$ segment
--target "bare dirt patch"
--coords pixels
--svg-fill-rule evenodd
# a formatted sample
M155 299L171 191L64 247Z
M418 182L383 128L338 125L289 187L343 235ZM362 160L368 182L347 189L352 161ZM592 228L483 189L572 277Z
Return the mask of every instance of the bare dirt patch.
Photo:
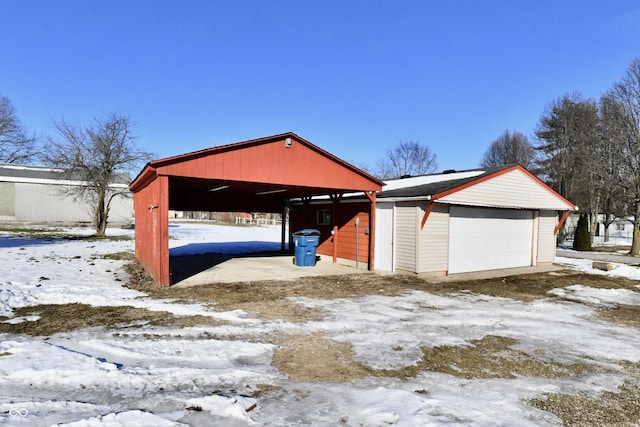
M303 382L312 381L327 381L347 383L355 379L371 376L373 370L364 365L353 360L353 352L350 344L337 342L327 339L320 333L315 333L308 335L301 336L299 335L287 336L284 343L275 352L271 363L281 372L287 375L291 380Z

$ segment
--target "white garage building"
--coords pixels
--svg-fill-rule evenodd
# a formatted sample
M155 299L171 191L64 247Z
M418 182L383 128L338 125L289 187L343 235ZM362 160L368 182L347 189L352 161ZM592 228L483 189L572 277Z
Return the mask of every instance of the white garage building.
M387 181L383 191L377 194L375 254L375 268L380 271L403 271L444 275L467 272L551 264L555 256L557 231L567 215L578 208L556 192L520 165L500 168L459 171L449 171L445 173Z
M0 221L5 222L77 224L93 224L93 205L86 201L77 199L68 190L78 186L85 186L85 182L69 179L62 170L36 166L30 166L10 164L1 164L0 169ZM128 174L122 174L120 182L111 184L110 188L114 193L118 193L111 202L109 217L109 224L131 224L133 217L133 203L128 187L130 179Z

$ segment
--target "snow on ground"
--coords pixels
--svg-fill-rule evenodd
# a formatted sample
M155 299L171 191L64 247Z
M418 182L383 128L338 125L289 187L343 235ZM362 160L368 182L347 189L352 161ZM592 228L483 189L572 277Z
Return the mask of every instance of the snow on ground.
M217 253L234 254L264 251L279 251L281 247L281 228L268 226L263 227L229 226L213 226L206 224L183 223L177 222L170 224L170 255L182 255L206 253Z
M589 259L584 259L560 257L555 257L555 263L566 266L573 269L586 272L590 274L606 275L612 277L623 277L635 280L640 280L640 267L617 263L612 263L613 269L609 271L600 270L592 268L593 260Z
M330 339L351 343L356 360L376 368L394 368L412 364L420 357L423 346L466 345L489 334L517 339L516 349L561 363L601 363L613 369L622 361L640 362L640 331L592 318L596 308L616 304L640 305L639 293L627 290L595 289L578 284L553 291L548 299L524 302L469 293L441 296L415 291L397 297L373 296L327 300L304 298L291 298L304 306L321 308L326 315L321 319L298 324L254 318L244 311L218 312L204 305L152 300L139 292L124 288L123 262L101 258L105 254L133 250L133 241L40 240L0 235L0 315L10 318L17 307L41 304L79 302L96 306L125 305L172 312L177 315L200 314L228 321L220 325L187 327L149 326L130 327L118 333L94 328L42 337L0 334L0 425L59 426L236 426L259 425L278 426L301 425L431 426L446 425L492 426L503 425L534 426L557 424L555 416L526 405L525 400L550 392L594 394L604 390L616 390L627 377L622 373L591 373L578 377L551 379L519 376L514 379L462 379L439 373L425 373L405 381L392 378L364 378L348 384L292 382L270 365L276 345L238 338L282 332L300 334L321 332ZM170 228L172 254L199 253L212 251L243 252L259 249L279 249L280 228L231 227L175 223ZM639 279L637 268L618 265L609 273L591 269L589 261L561 258L557 262L592 273L618 275ZM256 393L263 387L272 388L272 393ZM36 320L9 318L12 322ZM70 234L87 231L67 230Z

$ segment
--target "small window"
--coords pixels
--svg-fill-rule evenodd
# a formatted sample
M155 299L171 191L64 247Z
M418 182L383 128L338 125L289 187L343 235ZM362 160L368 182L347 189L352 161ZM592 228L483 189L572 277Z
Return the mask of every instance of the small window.
M620 231L624 231L625 229L625 223L619 222L617 223L616 224L617 230Z
M331 211L329 210L318 210L317 213L317 224L320 225L330 225L331 223Z

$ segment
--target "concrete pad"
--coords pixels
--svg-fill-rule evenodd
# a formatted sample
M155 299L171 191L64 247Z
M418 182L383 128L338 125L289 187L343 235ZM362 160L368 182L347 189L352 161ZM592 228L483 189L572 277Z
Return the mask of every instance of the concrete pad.
M331 259L327 260L323 257L313 266L300 267L293 264L293 255L280 255L274 256L237 257L225 260L207 269L178 282L172 285L185 287L202 285L212 283L227 283L272 280L289 280L301 277L338 275L349 274L366 273L366 270L339 264L333 264Z
M562 270L567 268L556 264L547 264L539 266L535 266L493 270L453 274L445 276L434 276L427 273L417 275L422 279L434 283L453 281L460 281L481 280L485 279L506 277L516 275L544 273Z
M268 256L238 256L233 258L215 259L215 265L207 268L197 268L195 273L171 285L188 287L215 283L229 283L271 280L292 280L299 277L324 276L368 273L366 269L339 264L333 264L330 257L323 257L313 266L301 267L293 264L293 255L283 255L279 254ZM427 273L416 275L421 279L434 283L450 281L463 281L478 280L516 275L542 273L562 270L566 267L554 264L547 264L542 266L505 269L454 274L446 276L434 276ZM198 263L202 264L203 257L211 259L212 255L206 256L182 256L181 265ZM398 272L397 274L414 274ZM381 274L395 274L382 272Z

